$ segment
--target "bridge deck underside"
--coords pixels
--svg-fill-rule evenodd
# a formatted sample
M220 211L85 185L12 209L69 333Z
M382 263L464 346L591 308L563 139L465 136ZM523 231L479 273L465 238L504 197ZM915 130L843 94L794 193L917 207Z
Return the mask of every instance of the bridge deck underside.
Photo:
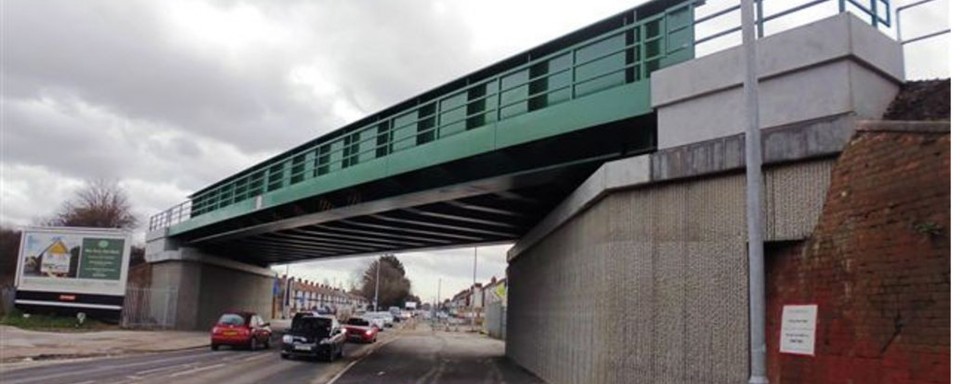
M605 161L653 149L655 116L647 115L429 168L339 191L320 195L224 221L175 236L183 244L199 248L208 253L251 264L264 265L324 258L456 247L510 242L520 238Z
M216 241L202 246L209 252L232 255L236 260L258 264L286 263L313 259L354 255L448 248L468 244L487 244L506 243L518 238L563 197L562 192L570 188L565 185L551 185L522 190L501 192L389 211L346 219L271 232L232 240Z

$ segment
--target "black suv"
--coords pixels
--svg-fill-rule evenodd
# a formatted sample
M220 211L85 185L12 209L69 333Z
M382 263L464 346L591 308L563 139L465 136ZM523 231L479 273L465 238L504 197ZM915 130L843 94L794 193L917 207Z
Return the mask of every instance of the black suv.
M343 356L343 347L346 340L346 333L334 316L314 313L299 313L294 316L290 328L282 339L281 357L286 359L292 356L303 356L331 361Z

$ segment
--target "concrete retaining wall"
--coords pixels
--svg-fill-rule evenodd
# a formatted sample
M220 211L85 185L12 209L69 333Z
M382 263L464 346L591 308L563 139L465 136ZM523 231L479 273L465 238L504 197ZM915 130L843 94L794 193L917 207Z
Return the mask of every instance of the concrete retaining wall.
M739 174L721 174L706 178L644 185L608 194L536 242L513 254L507 273L510 280L507 353L512 360L548 381L558 383L743 383L748 369L744 176ZM768 189L768 226L789 223L797 229L771 231L788 239L812 231L828 184L832 160L826 159L768 169L765 176Z

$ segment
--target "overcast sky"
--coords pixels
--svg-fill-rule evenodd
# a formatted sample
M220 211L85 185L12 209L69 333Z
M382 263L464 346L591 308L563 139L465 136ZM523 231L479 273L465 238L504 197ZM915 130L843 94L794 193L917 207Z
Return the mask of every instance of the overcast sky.
M0 57L2 61L0 113L0 224L26 225L53 212L85 179L117 179L130 195L136 214L146 223L147 217L185 200L188 194L282 151L459 76L637 4L624 0L548 1L343 0L339 1L84 1L0 0ZM472 282L473 248L455 251L405 254L400 256L414 282L415 293L430 301L436 295L437 279L443 279L444 298ZM947 76L946 37L909 48L907 64L912 77ZM370 259L345 259L290 266L293 275L344 283ZM506 246L479 249L478 281L504 276ZM933 7L910 12L912 32L946 25L946 0L939 0Z

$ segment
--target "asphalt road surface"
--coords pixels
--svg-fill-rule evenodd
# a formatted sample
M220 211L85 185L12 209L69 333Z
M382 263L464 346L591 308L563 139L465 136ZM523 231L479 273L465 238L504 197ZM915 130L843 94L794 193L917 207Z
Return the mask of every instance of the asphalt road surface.
M541 383L538 379L503 358L503 343L475 334L430 331L428 327L411 325L416 329L390 330L380 335L378 344L346 344L343 358L331 363L297 359L286 360L279 358L278 340L272 341L272 349L255 351L223 349L216 351L197 349L173 352L105 358L95 358L48 364L40 363L36 366L0 372L0 382L7 384L47 384L70 383L76 384L113 383L226 383L235 384L258 383L455 383Z
M435 383L541 383L544 382L510 362L504 356L504 343L482 335L451 332L432 332L421 327L416 331L408 331L403 336L384 345L373 353L355 364L341 376L335 380L335 384L410 383L424 384Z
M344 358L332 363L298 359L284 360L279 357L279 339L279 335L271 343L271 349L254 351L224 348L218 351L200 349L109 358L97 358L43 365L0 373L0 381L4 384L46 384L71 383L75 384L126 383L204 383L221 382L234 384L257 383L296 383L327 382L350 363L377 345L347 344L344 349ZM383 334L380 339L387 339L391 335Z

